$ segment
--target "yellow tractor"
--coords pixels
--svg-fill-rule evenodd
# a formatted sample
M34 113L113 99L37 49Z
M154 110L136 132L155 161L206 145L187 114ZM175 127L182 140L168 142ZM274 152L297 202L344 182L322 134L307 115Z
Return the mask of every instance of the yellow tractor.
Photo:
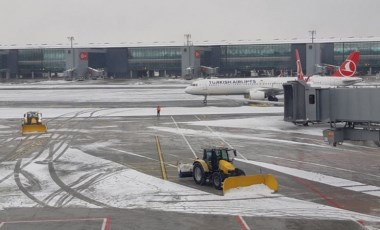
M196 184L203 185L207 182L211 183L215 188L219 190L223 189L223 193L232 188L248 186L259 184L264 184L271 189L276 192L278 191L278 183L275 177L270 174L263 174L247 176L244 171L236 167L232 164L234 155L236 157L236 150L220 147L219 148L203 149L203 159L196 159L192 165L192 169L189 164L180 164L178 169L180 177L188 177L192 176Z
M24 114L24 118L22 120L22 125L21 130L22 134L39 133L46 133L47 131L47 125L43 124L42 121L42 114L38 112L30 111Z

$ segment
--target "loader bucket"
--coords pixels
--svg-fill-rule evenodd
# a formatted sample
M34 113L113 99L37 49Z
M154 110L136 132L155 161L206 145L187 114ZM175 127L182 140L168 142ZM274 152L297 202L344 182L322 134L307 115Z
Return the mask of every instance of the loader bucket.
M278 183L276 179L273 175L269 174L258 174L260 175L243 176L229 177L224 180L223 187L223 193L225 193L230 189L240 187L244 187L253 185L258 184L264 184L276 193L278 190Z
M21 130L22 134L26 134L39 133L46 133L47 131L47 126L43 124L36 124L32 125L22 125Z

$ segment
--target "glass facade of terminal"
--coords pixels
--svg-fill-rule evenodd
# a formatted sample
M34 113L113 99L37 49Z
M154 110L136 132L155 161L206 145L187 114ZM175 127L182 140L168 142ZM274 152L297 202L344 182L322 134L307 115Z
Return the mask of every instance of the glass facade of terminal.
M128 61L130 70L135 71L140 71L149 70L158 71L162 70L171 71L180 71L181 67L181 47L152 47L150 48L128 48Z
M291 64L291 44L267 44L263 45L237 45L221 46L221 70L227 72L233 72L237 70L243 71L260 70L272 70L285 69L290 68Z
M299 48L302 64L306 63L306 51L309 44L301 43L293 44L266 44L201 46L196 48L201 50L200 65L214 67L218 67L219 75L230 76L257 76L251 74L256 71L258 76L275 75L282 73L294 74L296 70L295 65L294 50ZM105 69L111 76L122 77L129 77L179 75L182 71L182 47L172 47L102 48L84 49L89 55L89 67ZM7 74L12 77L45 76L49 73L53 74L65 71L67 59L65 49L48 48L44 49L37 48L34 49L6 50L0 53L0 70L2 78ZM360 75L380 73L380 42L349 42L321 43L321 62L327 64L340 65L352 51L359 50L361 54L358 69Z
M50 73L48 72L54 73L63 72L66 66L65 55L65 49L26 49L24 50L18 50L18 70L20 75L26 75L35 74L39 75L43 73Z
M65 56L65 50L63 49L51 49L47 50L44 50L43 53L43 67L44 71L53 72L60 72L64 71L66 67Z
M0 79L5 78L6 78L6 72L8 67L7 64L7 55L0 52Z
M7 56L5 54L3 55L0 54L0 71L1 71L7 68Z

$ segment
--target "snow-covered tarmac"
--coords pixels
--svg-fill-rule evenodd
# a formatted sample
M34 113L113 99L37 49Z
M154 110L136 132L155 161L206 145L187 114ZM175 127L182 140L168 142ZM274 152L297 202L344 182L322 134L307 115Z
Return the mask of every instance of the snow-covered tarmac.
M99 128L106 128L108 132L120 132L118 125L112 123L113 119L124 117L132 117L136 119L155 119L155 108L106 108L107 102L124 101L155 101L159 103L176 100L185 103L199 98L184 94L182 89L175 88L163 90L159 87L141 88L139 83L136 90L105 85L106 89L99 85L90 90L86 89L58 89L68 84L61 84L47 84L39 87L56 88L40 90L0 90L0 99L10 103L20 101L38 101L50 103L50 106L32 107L0 107L0 143L5 146L16 140L22 140L26 138L15 135L11 127L18 127L8 121L18 121L24 112L31 110L38 110L42 113L49 126L49 133L37 137L33 140L49 138L51 142L48 148L34 152L20 160L9 160L0 162L0 208L42 206L19 189L15 173L15 166L21 169L17 176L20 182L36 200L47 206L58 207L112 207L130 209L138 208L186 213L276 217L289 217L380 222L380 217L346 210L309 201L287 197L281 193L273 193L259 186L254 186L243 191L232 191L224 196L220 196L140 172L125 165L88 153L116 149L120 154L155 160L151 156L128 150L121 150L116 146L122 141L117 139L97 140L91 145L86 144L71 146L67 139L60 139L64 133L71 130L64 127L54 127L49 124L58 118L95 118L108 119L112 125L105 126L99 125ZM282 120L283 107L259 107L243 106L219 107L212 106L202 107L163 107L161 116L174 117L217 115L229 115L228 119L222 117L215 119L177 122L187 128L174 127L172 123L159 123L147 126L145 132L152 132L161 135L173 135L178 137L218 138L229 144L231 140L254 141L303 147L334 149L330 146L264 136L211 130L215 128L272 132L281 135L306 135L319 136L322 132L323 127L297 127ZM250 160L248 154L241 152L237 161L249 165L255 165L287 175L380 198L380 190L378 186L344 178L269 163ZM57 101L76 102L103 102L105 107L62 108L53 106ZM86 196L89 200L83 200L64 191L57 183L55 176L64 184L79 193ZM234 118L234 115L252 115L252 117ZM91 133L85 129L70 131L72 132ZM380 176L374 174L369 176L380 181ZM9 152L1 152L1 160ZM18 85L0 87L31 87ZM224 96L211 100L225 100ZM379 161L379 157L374 157L374 162ZM57 175L52 175L52 166ZM168 163L167 167L175 167ZM327 163L318 167L326 167ZM174 87L185 86L180 84ZM33 184L33 180L39 183Z
M63 156L53 162L57 171L63 170L71 172L68 176L59 176L65 184L76 184L72 188L77 188L95 178L94 182L85 189L80 189L81 193L94 200L112 207L132 209L139 208L189 213L252 216L279 217L290 217L324 219L380 221L379 217L365 215L314 203L286 197L280 193L275 193L260 186L253 186L242 191L237 190L228 192L225 196L214 195L144 174L119 164L88 155L82 151L65 146L60 146L61 150L67 148ZM46 151L27 165L20 165L24 173L34 175L36 180L40 182L42 189L30 193L39 200L44 200L46 204L53 207L59 204L69 207L87 207L92 208L96 206L76 198L69 198L54 182L50 177L47 161L51 160L48 156L48 151ZM33 207L37 204L19 192L12 176L1 183L2 190L0 208L21 207ZM13 173L14 162L2 163L1 175L9 175ZM20 175L21 182L28 187L28 180ZM84 165L91 166L93 170L81 171ZM86 178L78 183L78 178ZM321 177L319 181L323 182L325 178ZM58 192L57 196L50 195ZM30 158L22 160L28 162Z

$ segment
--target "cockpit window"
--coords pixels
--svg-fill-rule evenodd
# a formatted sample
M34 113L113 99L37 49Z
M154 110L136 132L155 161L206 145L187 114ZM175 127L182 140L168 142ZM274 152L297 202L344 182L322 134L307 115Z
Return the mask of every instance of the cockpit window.
M198 86L196 85L198 84L195 83L191 84L191 86Z

